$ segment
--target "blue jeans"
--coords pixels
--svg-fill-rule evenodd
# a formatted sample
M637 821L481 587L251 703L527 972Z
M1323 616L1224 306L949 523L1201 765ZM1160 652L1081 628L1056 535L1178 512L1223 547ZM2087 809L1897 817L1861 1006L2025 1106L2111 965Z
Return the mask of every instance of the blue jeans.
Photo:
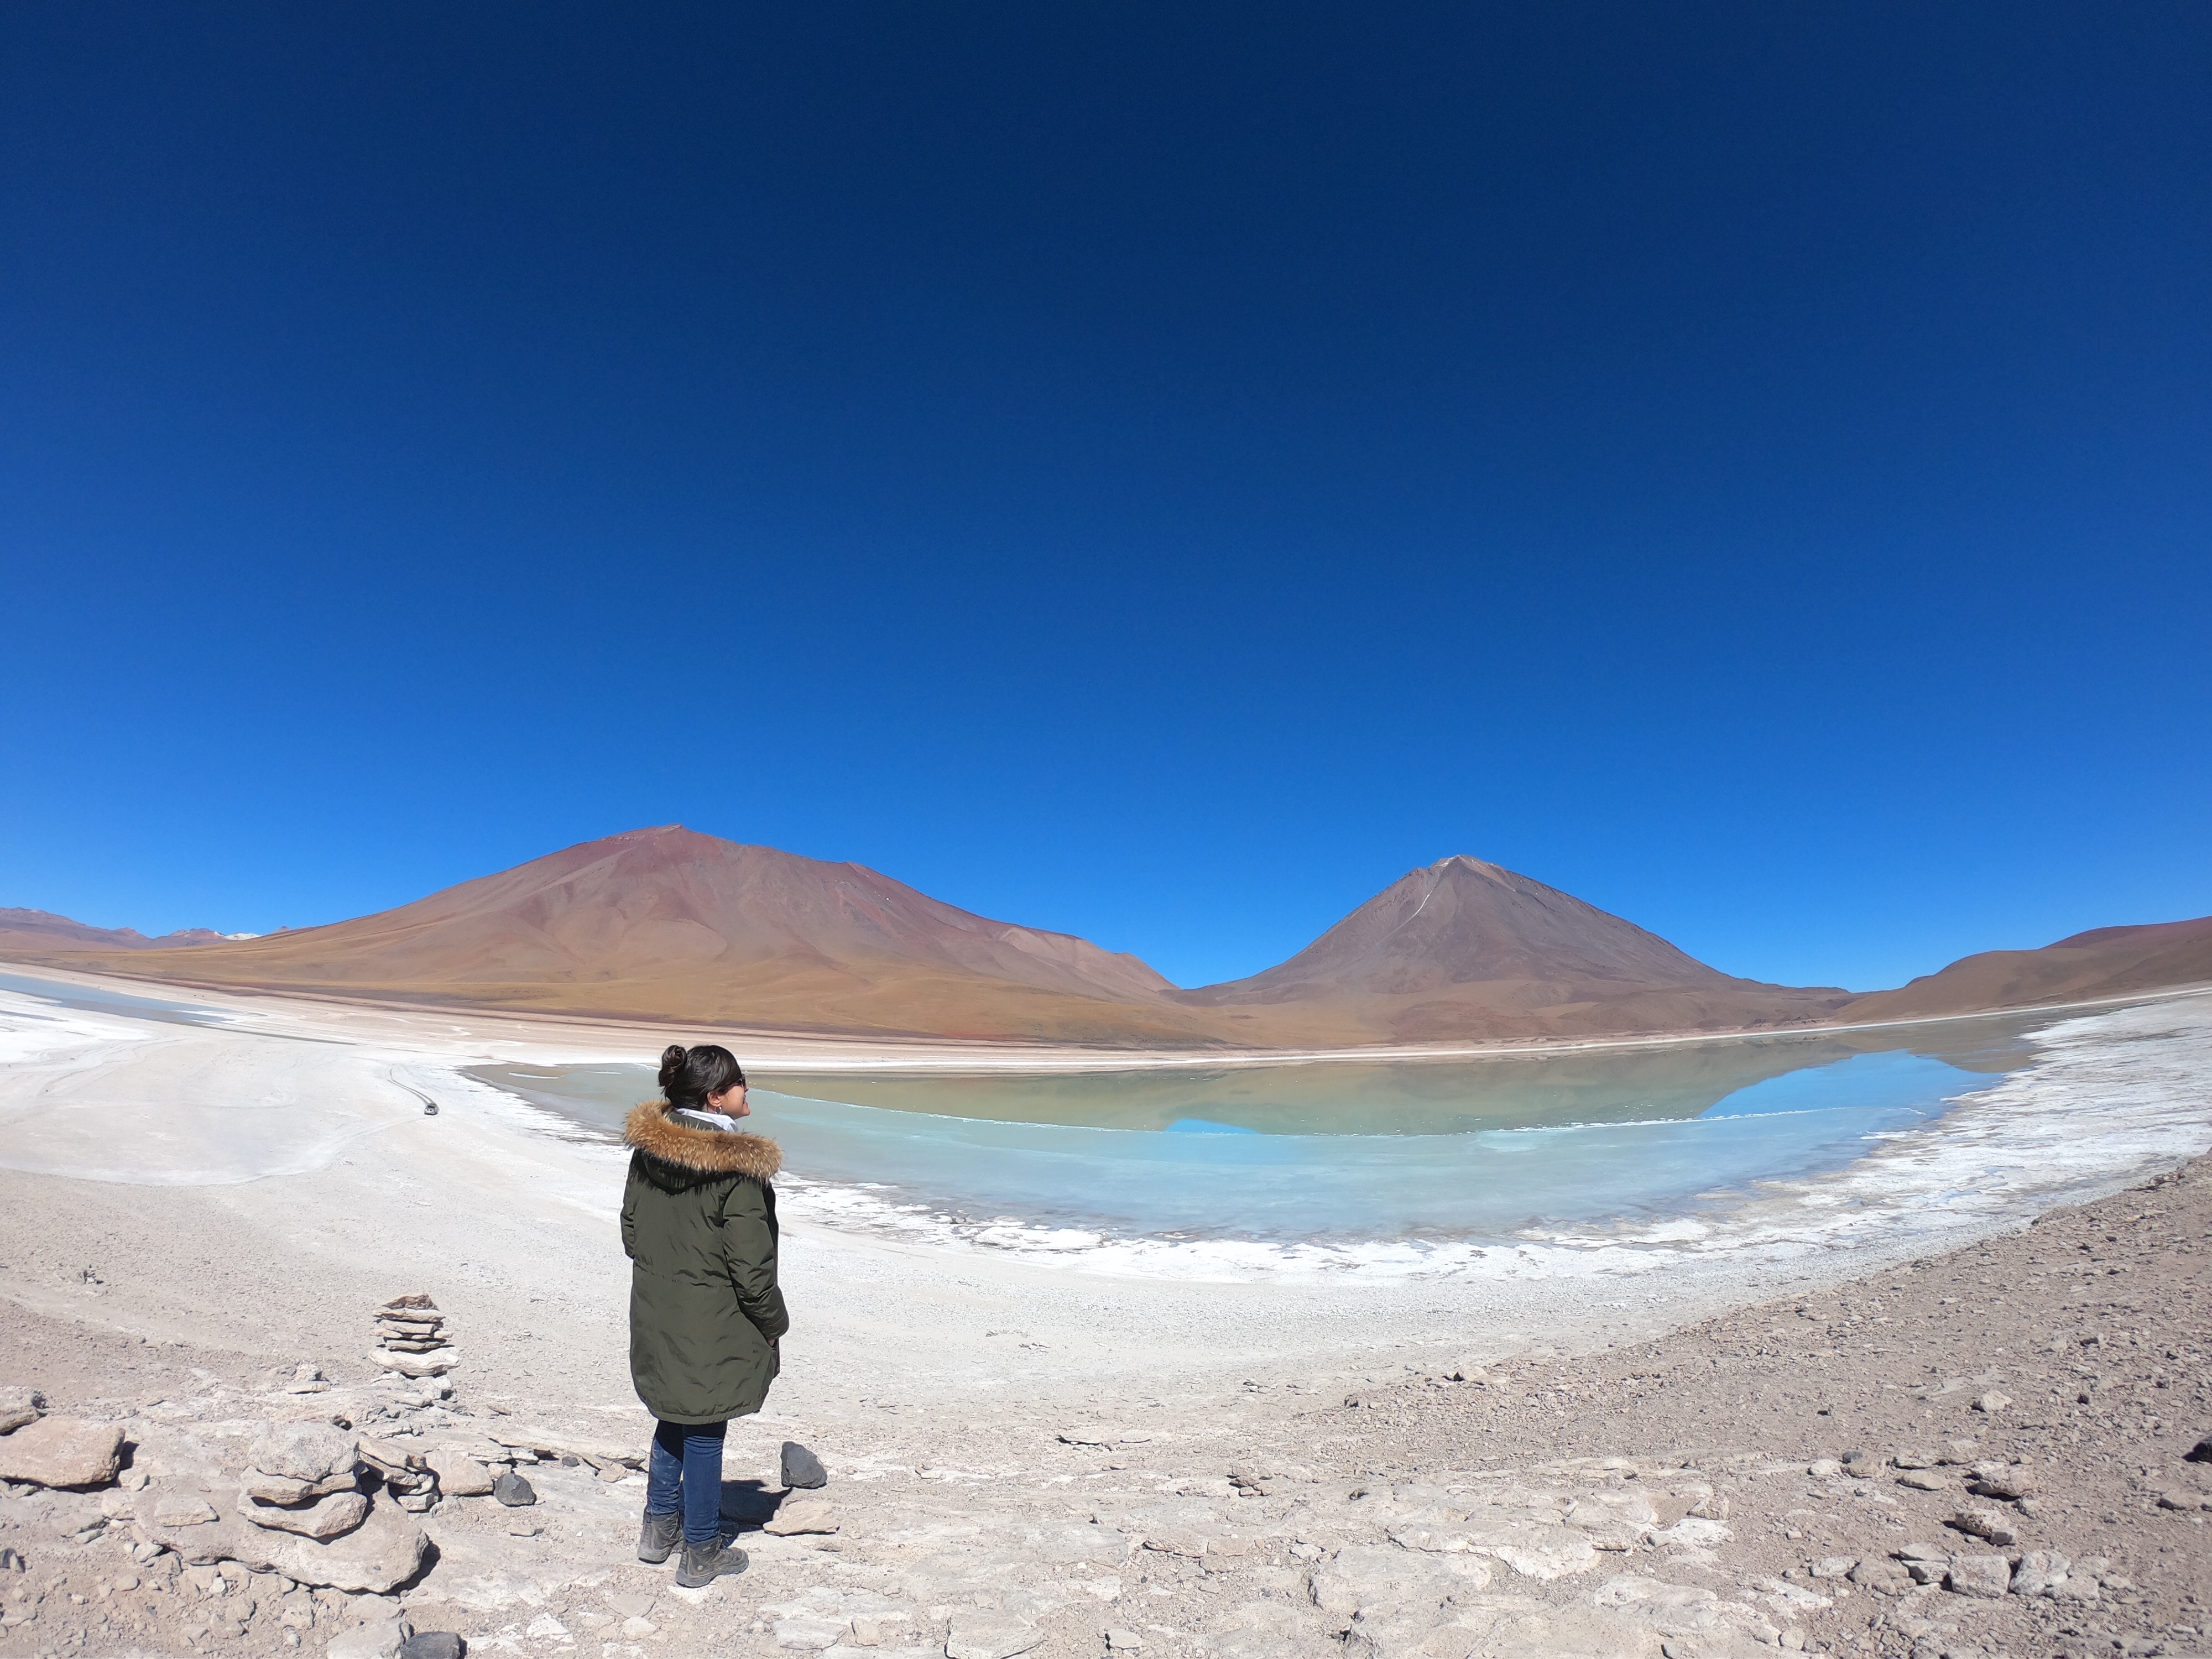
M664 1422L658 1424L649 1459L646 1510L655 1515L683 1514L684 1542L695 1546L719 1544L720 1538L721 1467L726 1423L694 1425Z

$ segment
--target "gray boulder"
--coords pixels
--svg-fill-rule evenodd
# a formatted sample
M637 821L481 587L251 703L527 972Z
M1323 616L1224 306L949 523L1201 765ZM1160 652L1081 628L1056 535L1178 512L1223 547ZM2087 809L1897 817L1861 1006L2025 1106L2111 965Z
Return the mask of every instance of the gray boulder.
M326 1423L302 1422L277 1425L255 1442L248 1454L250 1465L259 1473L297 1481L304 1486L319 1486L337 1477L350 1479L359 1457L358 1437Z
M494 1484L492 1494L499 1504L509 1507L523 1507L534 1505L538 1500L535 1490L526 1480L511 1469L500 1474Z
M1950 1562L1945 1578L1945 1587L1957 1594L1988 1599L2001 1599L2009 1591L2012 1569L2005 1558L2000 1555L1958 1556Z
M782 1443L781 1455L781 1484L787 1489L819 1489L827 1484L828 1475L818 1458L807 1448L799 1443L787 1441Z
M0 1435L11 1433L17 1429L36 1420L43 1414L46 1403L44 1395L36 1390L15 1387L0 1387Z
M80 1488L103 1486L113 1481L119 1467L124 1433L120 1425L46 1416L22 1425L0 1438L0 1479L57 1488Z
M2068 1557L2055 1551L2033 1551L2026 1553L2013 1571L2011 1587L2013 1594L2026 1596L2051 1596L2068 1582L2071 1564Z

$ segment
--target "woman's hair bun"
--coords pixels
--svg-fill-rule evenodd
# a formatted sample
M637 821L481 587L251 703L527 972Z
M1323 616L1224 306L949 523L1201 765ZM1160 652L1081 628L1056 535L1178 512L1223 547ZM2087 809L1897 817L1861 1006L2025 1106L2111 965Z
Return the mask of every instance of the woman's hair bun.
M687 1050L681 1045L671 1045L662 1052L657 1082L665 1093L681 1074L687 1058Z
M746 1083L742 1068L729 1050L718 1045L702 1044L687 1049L673 1044L664 1051L657 1081L672 1106L696 1109L711 1097Z

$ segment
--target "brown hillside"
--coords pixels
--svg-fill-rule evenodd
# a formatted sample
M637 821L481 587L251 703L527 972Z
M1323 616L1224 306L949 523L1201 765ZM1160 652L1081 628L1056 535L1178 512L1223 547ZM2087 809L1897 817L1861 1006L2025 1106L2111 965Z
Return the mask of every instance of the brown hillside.
M2131 995L2212 981L2212 916L2176 922L2099 928L2069 937L2039 950L1996 951L1970 956L1898 989L1862 995L1847 1003L1842 1017L1855 1022L1929 1017Z
M931 898L862 866L820 861L666 826L588 842L374 915L253 940L196 945L186 960L161 950L101 951L96 959L63 942L11 955L190 982L720 1023L993 1036L1189 1040L1204 1035L1201 1022L1158 1000L1169 982L1133 957L1110 953L1078 938L987 920Z

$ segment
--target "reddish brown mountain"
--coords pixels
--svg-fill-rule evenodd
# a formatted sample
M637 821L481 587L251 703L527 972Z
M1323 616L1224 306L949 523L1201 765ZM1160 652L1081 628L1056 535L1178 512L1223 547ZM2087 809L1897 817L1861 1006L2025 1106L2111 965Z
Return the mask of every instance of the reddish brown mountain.
M1287 1048L1741 1030L1905 1018L2123 995L2212 981L2212 919L2081 933L2039 951L1998 951L1968 958L1899 990L1865 995L1770 985L1728 976L1632 923L1501 866L1461 856L1408 873L1286 962L1246 979L1180 992L1144 963L1072 936L991 921L943 903L864 866L817 860L664 826L591 842L369 917L250 940L226 940L200 930L154 940L33 911L0 911L0 956L180 982L725 1025L1128 1043L1234 1043Z
M1362 1024L1406 1040L1575 1032L1724 1029L1805 1022L1841 1005L1848 994L1834 989L1796 989L1733 978L1699 962L1653 933L1579 899L1493 864L1460 855L1409 873L1345 918L1295 957L1250 978L1170 994L1171 1000L1195 1006L1355 1014Z
M144 949L105 960L110 970L203 982L581 1012L804 1027L1006 1036L1139 1035L1189 1038L1198 1023L1158 999L1169 982L1141 962L1073 937L985 919L933 899L859 864L826 862L665 826L585 843L380 914L258 939L198 945L186 961Z
M2212 981L2212 916L2175 922L2099 928L2069 937L2039 950L1996 951L1970 956L1896 990L1870 994L1851 1000L1843 1016L1855 1022L1931 1017L2126 996Z
M50 913L34 909L0 908L0 947L120 949L137 950L216 942L223 937L211 930L200 928L182 930L153 939L133 928L104 929Z

